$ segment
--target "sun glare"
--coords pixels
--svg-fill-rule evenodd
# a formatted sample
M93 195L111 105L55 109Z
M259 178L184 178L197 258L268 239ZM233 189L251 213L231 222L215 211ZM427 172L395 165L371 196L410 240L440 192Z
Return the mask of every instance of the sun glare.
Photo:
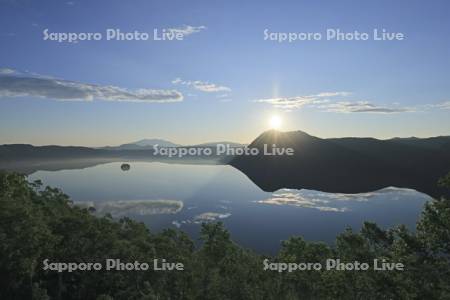
M280 129L282 124L282 121L280 117L275 115L271 117L269 124L270 124L270 128L273 129Z

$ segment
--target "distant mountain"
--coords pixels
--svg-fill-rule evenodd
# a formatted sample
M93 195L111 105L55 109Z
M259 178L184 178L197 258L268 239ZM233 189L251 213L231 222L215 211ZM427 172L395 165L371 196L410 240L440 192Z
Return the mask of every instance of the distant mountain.
M323 139L312 136L302 131L286 132L280 132L271 130L263 133L252 142L249 147L256 147L262 152L263 146L275 144L279 147L289 147L294 149L294 156L240 156L233 159L230 164L242 171L259 186L264 190L273 191L282 188L303 188L331 192L354 193L373 191L390 186L412 188L433 196L438 196L447 192L437 187L437 180L450 171L450 137L439 137L423 139L400 139L380 140L372 138L343 138Z
M57 146L53 145L45 146L35 146L27 144L9 144L7 145L0 145L0 161L10 161L28 159L56 159L77 158L82 157L82 158L99 156L107 154L107 151L85 147L71 146Z
M157 145L157 144L162 147L177 147L181 145L177 144L176 144L166 140L162 139L143 139L136 142L132 143L140 146L150 146Z
M172 142L162 139L143 139L136 142L131 143L123 144L119 146L111 146L103 147L100 149L111 150L147 150L152 149L156 145L167 148L170 147L215 147L219 144L226 145L230 147L243 147L246 145L237 143L225 141L223 142L214 142L198 144L190 145L186 145L176 144Z
M154 146L157 145L161 147L177 147L181 146L181 145L173 143L169 141L162 139L143 139L138 141L117 146L110 146L104 147L101 149L112 150L146 150L153 149Z
M225 145L229 147L244 147L247 145L233 142L223 141L221 142L214 142L198 144L190 146L188 147L215 147L218 145Z
M438 136L440 137L422 138L413 137L407 138L395 138L388 141L390 141L407 145L425 148L438 150L439 149L448 149L450 146L450 136Z

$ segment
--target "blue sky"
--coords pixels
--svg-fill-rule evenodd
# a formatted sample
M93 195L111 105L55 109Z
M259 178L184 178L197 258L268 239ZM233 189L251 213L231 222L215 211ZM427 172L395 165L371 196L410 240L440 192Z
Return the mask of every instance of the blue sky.
M368 136L383 138L398 136L430 136L450 134L450 3L446 1L261 1L76 1L50 1L0 0L0 143L20 143L100 146L119 144L143 138L163 138L184 144L228 140L247 143L269 127L268 121L274 114L282 118L282 130L302 130L321 137ZM186 34L182 41L83 41L72 43L43 40L43 31L46 27L51 32L104 32L109 28L117 28L124 32L136 30L153 33L153 28L178 30ZM345 32L370 32L377 29L403 33L407 39L400 41L314 41L278 42L264 39L264 29L274 32L324 32L329 28L338 28Z

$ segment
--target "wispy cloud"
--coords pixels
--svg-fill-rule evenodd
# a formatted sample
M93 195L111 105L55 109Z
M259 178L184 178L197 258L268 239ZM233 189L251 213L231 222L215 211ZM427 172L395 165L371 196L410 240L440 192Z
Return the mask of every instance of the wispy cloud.
M289 110L298 109L306 105L317 104L329 102L329 98L337 97L342 96L347 96L351 94L347 92L323 92L316 94L310 95L306 95L291 97L284 97L272 98L260 99L254 100L254 102L270 104L276 108L285 110Z
M384 106L375 104L368 101L345 101L341 98L352 95L348 92L323 92L317 94L288 97L261 99L254 100L254 102L271 104L274 108L290 111L301 108L305 106L311 106L325 111L339 113L382 113L387 114L392 113L411 112L416 110L409 107L401 107L397 105L389 106Z
M325 104L318 107L325 109L326 111L340 113L381 113L385 114L394 113L411 112L416 110L410 108L394 106L392 107L382 106L376 105L367 101L357 101L353 102L349 101L340 101L342 102L330 103Z
M174 84L179 84L188 86L200 91L205 92L211 93L218 92L230 92L231 90L229 87L223 86L216 84L198 80L194 81L186 80L182 80L181 78L177 78L171 82Z
M283 189L277 191L273 193L271 197L267 199L256 201L258 203L264 204L286 206L284 205L306 208L311 208L316 209L321 211L340 212L344 212L349 209L345 207L334 207L330 205L330 201L326 199L310 198L300 194L298 190Z
M444 102L432 105L433 108L446 109L450 109L450 101L446 101Z
M113 101L136 102L177 102L183 100L183 95L179 92L175 90L161 90L144 88L135 90L131 90L114 86L106 85L99 85L65 80L42 76L34 76L29 73L25 74L9 69L1 69L0 74L0 97L35 97L52 99L66 101L89 101L96 100Z
M183 225L188 224L199 224L218 221L218 220L228 218L232 215L228 212L223 213L215 212L205 212L198 215L197 215L190 219L180 221L176 220L175 219L172 223L173 225L179 228Z
M388 187L377 191L356 194L328 193L302 189L303 190L289 189L281 189L274 192L271 197L266 199L255 201L256 203L281 206L287 206L316 209L321 211L334 212L345 212L350 211L352 206L357 203L362 204L388 198L393 201L396 200L410 199L418 196L416 191L411 189L405 189L392 187ZM430 197L420 193L420 197L426 200Z
M0 75L11 74L17 73L15 71L15 70L7 68L0 68Z
M197 26L183 25L183 26L175 28L170 28L166 30L176 34L182 34L185 36L186 36L203 31L204 30L208 27L204 26Z
M163 199L161 200L137 200L98 202L77 202L76 205L85 208L94 208L96 214L101 215L110 214L114 217L118 218L131 215L146 216L151 215L174 214L180 212L183 208L183 202L178 200L167 200Z

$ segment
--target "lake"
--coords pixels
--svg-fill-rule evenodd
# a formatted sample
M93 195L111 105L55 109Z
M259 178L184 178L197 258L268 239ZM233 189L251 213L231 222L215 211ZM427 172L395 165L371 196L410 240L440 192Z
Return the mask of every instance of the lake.
M28 176L32 180L41 179L45 185L61 188L77 205L94 207L97 214L111 213L116 218L127 216L143 222L153 231L159 231L167 227L178 228L188 233L193 239L198 239L201 222L222 221L230 232L233 240L245 247L250 248L262 253L275 253L279 248L280 242L294 235L303 236L306 240L333 243L336 236L349 226L358 231L364 221L376 222L384 228L404 224L413 230L424 204L430 197L412 190L390 187L377 191L360 194L336 194L307 190L282 189L271 193L262 190L237 169L226 165L205 165L171 164L155 162L128 162L131 167L129 171L121 171L121 162L114 162L81 169L52 171L38 171Z

